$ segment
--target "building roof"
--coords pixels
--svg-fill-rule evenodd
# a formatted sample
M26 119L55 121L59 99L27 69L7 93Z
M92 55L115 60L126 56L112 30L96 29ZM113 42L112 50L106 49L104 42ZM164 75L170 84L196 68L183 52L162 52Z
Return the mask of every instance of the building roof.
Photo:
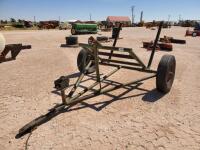
M129 17L127 16L108 16L107 19L107 21L112 22L121 22L119 21L127 22L131 21Z

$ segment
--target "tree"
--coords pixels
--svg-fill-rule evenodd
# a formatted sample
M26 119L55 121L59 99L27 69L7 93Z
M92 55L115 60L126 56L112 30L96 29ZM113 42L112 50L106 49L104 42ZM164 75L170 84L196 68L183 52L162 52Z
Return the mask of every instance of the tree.
M13 18L10 18L10 22L15 23L17 21Z
M18 22L21 23L23 22L23 20L19 19L18 18Z

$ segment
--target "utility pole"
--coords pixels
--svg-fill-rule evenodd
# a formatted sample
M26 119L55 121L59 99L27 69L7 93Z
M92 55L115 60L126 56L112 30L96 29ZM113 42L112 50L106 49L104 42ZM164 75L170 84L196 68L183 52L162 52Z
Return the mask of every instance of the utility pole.
M134 23L134 12L135 6L131 6L132 16L132 27Z
M168 24L167 22L168 26L167 28L170 27L171 23L170 22L171 15L168 15Z
M168 15L168 23L170 21L171 15Z
M36 19L34 15L34 26L36 26Z
M141 11L140 19L140 23L144 22L143 21L143 11Z
M92 20L92 16L90 12L89 17L90 15L90 22Z
M181 21L181 15L179 15L179 21Z

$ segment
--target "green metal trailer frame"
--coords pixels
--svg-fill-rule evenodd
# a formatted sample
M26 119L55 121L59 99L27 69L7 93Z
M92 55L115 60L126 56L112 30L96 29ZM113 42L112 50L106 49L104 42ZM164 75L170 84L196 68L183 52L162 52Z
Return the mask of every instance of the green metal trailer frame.
M63 112L67 108L88 99L114 90L118 89L122 87L130 86L133 84L138 84L143 81L156 77L158 71L150 69L153 60L157 42L158 42L163 22L161 22L157 34L149 60L147 65L135 54L131 48L115 47L116 42L118 38L115 39L114 46L104 46L95 40L89 44L80 43L79 45L85 50L93 56L93 61L89 60L84 70L78 78L76 82L73 86L70 92L66 95L65 90L66 92L67 86L60 89L62 99L62 103L50 109L48 113L37 118L26 125L20 129L18 135L17 133L16 138L18 138L29 132L38 126L46 122L52 118ZM138 79L125 83L121 83L117 84L112 87L103 86L100 84L122 68L143 72L150 74L142 78ZM83 90L76 94L75 93L81 82L86 74L87 69L91 66L92 63L95 64L95 71L96 73L95 78L96 82L89 86L84 88ZM115 69L106 75L101 77L100 74L99 65L113 66ZM128 61L112 60L111 57L124 58L137 61L135 62L137 63ZM82 95L91 90L93 92L87 95ZM93 88L99 85L99 88L94 90ZM107 52L100 52L101 48L102 49ZM120 54L115 52L127 53L125 54ZM101 57L101 56L108 57L107 59Z
M97 41L93 39L93 44L89 44L79 43L79 47L80 46L94 57L94 61L96 70L96 82L89 86L79 93L75 95L74 94L79 85L86 73L85 72L81 73L80 77L79 77L71 90L67 96L65 93L66 88L62 89L61 88L62 104L65 105L70 105L95 96L108 92L115 90L128 85L135 84L148 79L156 77L156 75L157 71L155 70L150 69L153 59L155 52L156 46L158 42L162 27L163 23L164 22L161 22L156 37L153 47L153 49L149 59L148 65L144 65L146 64L133 52L132 48L115 47L117 39L117 36L114 42L113 46L104 46L102 45ZM148 73L152 74L151 75L129 82L123 84L117 85L111 88L105 89L106 88L101 86L101 82L103 81L112 75L116 72L122 68L124 68L138 71ZM116 69L101 78L100 76L99 65L103 65L116 67ZM114 60L110 59L113 57L124 58L129 59L133 59L138 63L124 61ZM93 88L98 85L99 85L99 90L97 90L91 94L81 97L82 95ZM128 53L130 55L124 54L114 54L115 50L116 51L124 53ZM90 61L86 67L85 70L86 70L90 67L92 62ZM100 57L101 55L110 57L107 59L103 59ZM98 50L102 49L107 51L109 52L101 52ZM121 24L119 27L118 35L119 33L121 28ZM129 65L131 66L126 66Z

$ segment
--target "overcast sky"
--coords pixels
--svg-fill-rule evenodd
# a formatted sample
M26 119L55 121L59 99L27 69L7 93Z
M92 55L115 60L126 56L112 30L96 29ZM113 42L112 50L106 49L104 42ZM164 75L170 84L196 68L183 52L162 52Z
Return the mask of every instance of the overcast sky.
M36 17L36 21L45 20L58 20L60 15L61 21L65 21L74 19L85 20L89 20L90 13L92 15L92 19L97 21L101 20L105 20L107 16L129 16L131 19L131 6L135 6L135 10L134 12L136 21L139 21L141 11L144 11L144 21L161 20L168 20L168 16L171 15L170 20L178 21L179 17L183 19L189 19L200 20L200 0L0 0L0 19L7 19L12 18L29 20L33 21L34 16Z

